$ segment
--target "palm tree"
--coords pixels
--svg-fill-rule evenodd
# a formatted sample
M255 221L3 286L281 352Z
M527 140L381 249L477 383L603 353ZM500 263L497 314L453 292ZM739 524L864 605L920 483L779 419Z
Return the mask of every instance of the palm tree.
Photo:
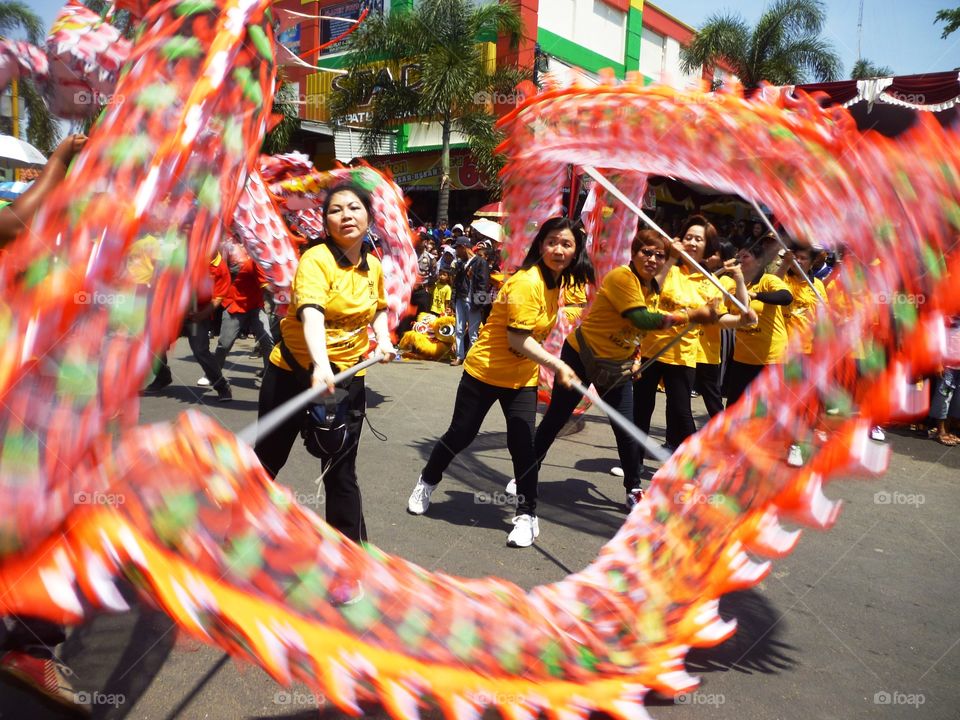
M828 42L820 37L826 17L822 0L776 0L762 15L753 29L741 16L729 13L712 15L695 35L690 44L681 50L681 64L687 73L701 66L714 65L721 61L728 65L738 77L746 90L751 91L765 81L779 86L806 82L810 73L818 82L837 79L841 72L840 59Z
M867 59L859 59L855 63L851 72L851 79L856 80L863 80L880 77L889 77L894 74L892 69L886 66L875 65Z
M54 150L59 139L59 133L54 119L40 93L31 79L22 77L18 82L19 91L24 99L29 118L27 124L27 140L41 151L48 155ZM5 35L12 32L22 31L28 42L38 46L42 43L45 33L43 21L29 6L17 0L0 0L0 34Z
M475 7L470 0L422 0L414 9L368 19L347 41L348 75L343 76L331 99L331 118L334 123L344 123L348 116L361 109L368 110L370 119L364 128L364 151L372 153L379 139L394 128L413 119L431 119L441 126L441 179L437 212L437 222L447 220L449 200L450 151L451 132L455 130L476 136L475 145L478 150L492 150L494 117L487 108L495 93L509 94L522 77L517 68L503 68L492 71L484 64L478 40L504 32L516 40L523 26L513 5L495 3ZM416 75L404 81L372 67L385 61L394 68L399 61L416 67ZM485 163L481 157L481 166L487 165L488 173L496 161Z
M946 24L941 37L945 39L952 33L960 28L960 7L953 9L945 9L938 11L935 19L935 23L942 21Z

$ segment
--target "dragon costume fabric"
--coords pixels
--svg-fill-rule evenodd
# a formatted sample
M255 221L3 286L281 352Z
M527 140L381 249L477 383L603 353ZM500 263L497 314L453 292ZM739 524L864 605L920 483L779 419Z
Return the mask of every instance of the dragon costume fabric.
M886 452L867 440L867 427L917 411L910 380L941 363L946 351L943 317L959 310L960 161L957 136L926 120L896 141L857 131L849 113L786 94L681 93L604 76L600 86L556 88L530 98L503 121L507 267L518 264L540 221L558 213L566 164L591 165L638 201L648 174L670 175L764 201L797 239L813 238L856 259L838 280L849 298L922 294L923 305L859 302L818 316L810 356L793 351L782 371L766 371L738 403L686 441L656 475L648 493L592 564L560 581L529 591L497 578L469 580L433 573L380 550L348 542L268 478L251 449L206 416L189 411L172 423L136 428L137 396L155 354L176 337L192 291L239 207L266 213L258 150L269 123L277 63L273 20L268 0L168 0L135 7L143 19L114 91L124 101L107 105L62 187L5 255L0 274L0 611L75 624L97 611L126 608L115 582L129 582L193 636L261 666L281 684L301 680L353 715L364 691L373 691L393 717L414 717L427 697L452 718L474 718L491 703L507 718L584 718L593 710L623 719L643 717L645 692L684 693L698 684L683 668L687 649L718 644L736 630L716 613L721 594L756 584L798 539L781 521L828 528L840 510L821 490L833 476L883 471ZM367 168L336 171L372 189L393 327L407 310L415 264L402 199L392 183ZM598 192L596 202L614 210L588 215L592 254L600 275L626 260L636 220L618 201ZM147 235L158 239L153 283L136 286L124 266L132 246ZM345 580L361 582L365 597L350 606L330 603L330 589ZM811 427L826 406L841 412L825 441ZM811 460L799 469L782 462L792 442L807 445ZM866 338L862 377L856 380L848 356ZM285 264L285 244L272 248L272 234L263 255ZM299 182L308 194L330 182L313 176ZM283 192L273 192L274 212L283 211Z

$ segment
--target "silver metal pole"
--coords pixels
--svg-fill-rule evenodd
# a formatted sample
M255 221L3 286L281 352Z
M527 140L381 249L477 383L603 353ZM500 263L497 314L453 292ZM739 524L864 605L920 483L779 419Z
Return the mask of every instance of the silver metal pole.
M267 435L284 422L296 412L312 401L322 396L328 392L328 388L324 386L305 390L249 425L238 434L238 438L248 445L254 445L259 435ZM385 355L378 349L371 357L337 374L333 378L334 383L340 383L352 377L358 372L380 362Z

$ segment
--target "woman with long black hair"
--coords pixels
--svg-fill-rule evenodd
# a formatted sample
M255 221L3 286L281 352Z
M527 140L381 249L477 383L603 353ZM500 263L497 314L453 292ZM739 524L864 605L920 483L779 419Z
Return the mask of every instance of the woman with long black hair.
M514 527L508 538L508 546L529 547L540 532L536 512L538 465L534 445L539 366L543 365L555 373L555 384L568 387L578 379L569 365L546 351L541 345L556 324L561 287L585 283L588 277L589 260L585 248L585 236L579 224L561 216L545 221L538 231L519 270L507 280L499 292L487 321L466 357L450 426L434 448L408 501L408 512L423 515L429 507L431 496L454 457L472 443L494 402L499 402L507 423L507 442L517 483L518 499Z

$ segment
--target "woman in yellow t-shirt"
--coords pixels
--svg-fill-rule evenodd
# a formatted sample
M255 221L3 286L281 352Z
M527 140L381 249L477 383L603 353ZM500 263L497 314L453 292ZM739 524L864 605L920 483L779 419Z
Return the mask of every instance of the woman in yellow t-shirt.
M734 330L739 324L753 324L758 320L752 310L742 321L737 307L728 308L724 297L708 277L693 269L682 267L688 279L696 288L699 295L706 301L717 298L719 318L716 324L704 325L699 329L694 384L694 390L700 395L711 418L723 411L723 403L721 390L722 330ZM681 241L687 253L706 268L711 258L717 257L717 264L712 274L719 279L721 285L744 305L749 306L748 292L737 259L733 257L726 261L720 259L720 239L715 227L702 216L693 215L684 224Z
M691 392L694 388L700 348L700 333L695 331L683 332L682 328L666 328L646 333L641 346L641 354L644 359L658 357L634 384L634 422L643 432L648 433L656 403L657 387L662 379L666 393L666 445L673 450L696 431L691 404ZM712 324L722 320L722 327L736 327L741 321L740 316L725 312L721 306L722 294L708 279L692 267L676 265L670 268L663 283L660 299L660 310L689 313L706 306L714 308ZM691 216L682 226L680 243L684 250L701 264L705 255L716 253L718 242L716 229L703 216ZM641 447L640 460L642 466L646 455ZM679 252L666 265L672 266Z
M821 303L826 304L827 292L822 280L811 276L811 269L816 258L813 249L795 243L789 252L784 255L782 265L776 276L782 278L793 296L793 301L788 308L787 328L788 338L791 342L798 336L801 350L805 354L812 354L813 333ZM811 279L815 290L805 281L804 275Z
M534 442L539 366L543 365L555 372L555 386L569 386L578 378L568 364L545 351L541 345L556 324L560 286L586 282L589 264L583 232L579 225L564 217L555 217L545 222L539 229L519 270L500 289L488 319L466 357L450 426L434 448L408 501L408 512L421 516L430 505L430 498L455 456L471 444L494 402L499 402L507 423L507 440L518 488L518 498L514 527L508 538L509 546L529 547L540 532L536 512L538 464L534 452Z
M727 373L728 383L727 408L735 403L741 396L747 387L766 366L782 364L787 345L787 327L788 309L794 297L785 283L778 277L764 272L763 250L762 243L757 243L741 250L738 254L751 303L751 309L758 315L758 324L737 329L734 353Z
M662 313L658 311L659 275L663 270L669 250L667 241L652 230L640 230L632 242L630 263L613 269L604 278L593 302L579 328L567 336L560 357L587 384L594 384L605 400L627 418L633 415L633 397L629 372L617 381L600 377L600 369L593 367L592 357L626 366L633 359L631 371L635 373L639 368L636 353L645 332L692 322L710 321L712 315L709 308L699 308L688 313ZM540 463L581 399L575 390L555 385L547 411L537 429L535 443L537 457ZM624 475L627 510L631 509L641 496L640 459L641 449L635 438L611 422Z
M396 357L388 326L382 266L375 255L367 252L363 242L371 221L371 196L361 187L346 182L330 189L322 209L328 236L326 242L313 246L302 255L294 280L288 314L281 322L281 340L273 350L261 386L258 409L260 417L312 386L326 386L330 392L344 395L337 404L339 410L346 409L344 431L338 431L339 421L329 438L310 451L321 458L326 499L326 522L356 542L367 540L356 467L359 438L366 406L364 380L360 372L341 386L334 386L333 375L357 363L369 349L368 326L372 326L386 363ZM254 450L266 470L274 479L285 463L301 428L302 415L297 413L268 435L258 437Z

